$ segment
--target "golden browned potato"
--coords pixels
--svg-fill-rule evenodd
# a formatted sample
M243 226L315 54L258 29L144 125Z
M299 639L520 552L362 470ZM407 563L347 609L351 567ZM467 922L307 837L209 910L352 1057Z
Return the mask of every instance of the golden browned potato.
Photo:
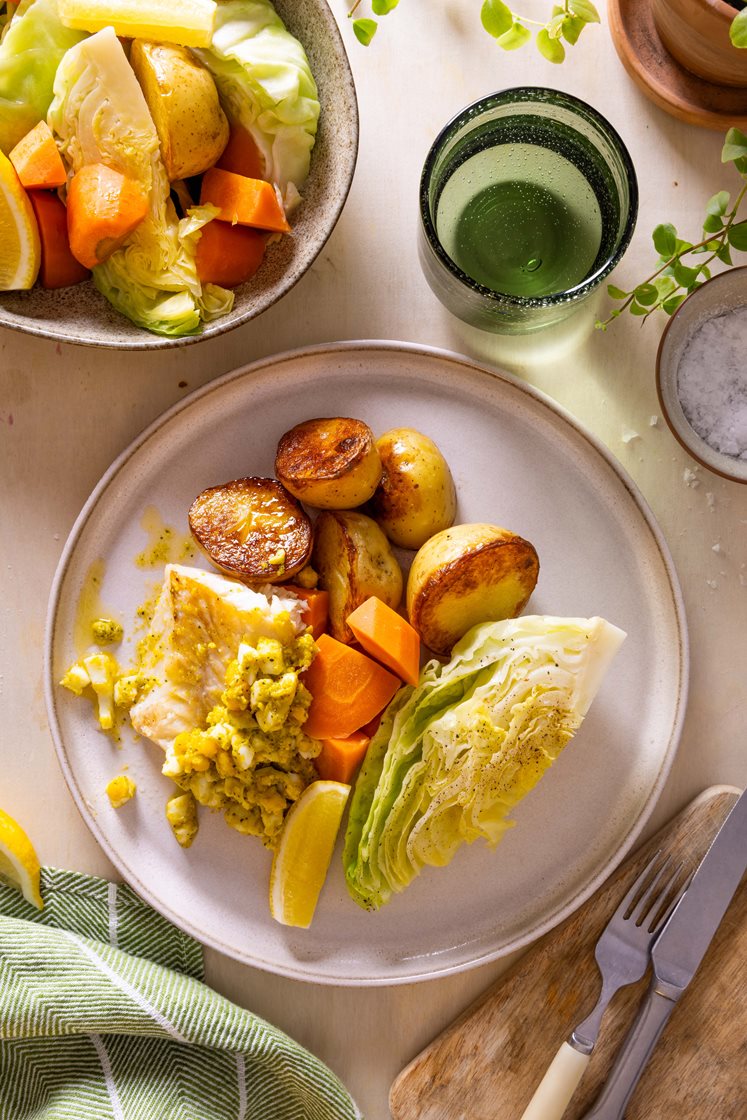
M372 519L360 513L351 511L322 512L316 520L314 531L315 538L312 563L319 576L319 586L329 592L329 616L331 633L338 640L349 643L353 641L353 636L346 622L347 616L371 596L376 596L393 609L397 608L402 598L403 580L401 569L382 530Z
M456 492L448 465L436 444L428 437L411 428L395 428L383 434L375 443L384 471L371 503L371 513L394 544L403 548L418 549L432 536L452 525L456 512Z
M189 511L189 524L194 538L216 567L227 574L250 583L272 583L287 579L302 569L308 561L312 550L313 534L310 520L300 505L276 479L248 477L206 489L194 501Z
M277 476L290 492L304 502L321 509L350 509L361 505L371 498L381 477L382 469L371 428L358 419L336 417L311 419L297 425L282 436L278 445L275 466Z
M539 571L539 560L533 544L504 528L479 523L458 525L436 534L422 546L415 556L408 578L406 602L410 622L420 634L425 645L438 654L448 655L453 646L470 628L479 623L515 617L525 606L535 586Z
M216 86L213 77L191 52L182 46L149 42L136 39L131 44L130 61L142 89L159 137L164 162L170 182L200 174L215 164L226 146L229 135L228 121L220 105Z

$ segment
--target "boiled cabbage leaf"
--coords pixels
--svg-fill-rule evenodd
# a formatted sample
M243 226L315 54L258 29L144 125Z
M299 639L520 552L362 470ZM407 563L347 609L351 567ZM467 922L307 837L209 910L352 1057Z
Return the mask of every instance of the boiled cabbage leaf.
M304 48L286 28L269 0L228 0L219 4L211 48L195 51L213 74L225 110L230 119L241 124L252 136L263 155L267 177L279 186L287 209L292 207L308 174L311 151L314 145L320 108L317 89Z
M86 33L65 28L60 21L56 0L22 0L5 30L0 47L0 149L7 154L38 122L44 119L52 99L54 78L59 64L66 51L86 37Z
M178 336L198 332L202 322L226 313L233 305L233 293L213 285L201 285L195 266L195 250L201 227L218 213L214 207L196 207L180 221L170 197L170 184L162 161L158 135L138 81L112 28L105 28L68 51L57 70L48 120L73 174L86 164L103 163L139 182L150 197L149 212L123 245L93 271L94 284L117 310L139 325L160 334Z
M406 887L425 865L447 865L461 844L482 838L494 847L513 823L507 814L534 787L579 727L625 634L603 619L528 616L476 626L458 643L448 664L431 661L423 671L419 686L403 688L393 700L369 748L354 790L344 849L346 880L353 899L366 909L376 909Z

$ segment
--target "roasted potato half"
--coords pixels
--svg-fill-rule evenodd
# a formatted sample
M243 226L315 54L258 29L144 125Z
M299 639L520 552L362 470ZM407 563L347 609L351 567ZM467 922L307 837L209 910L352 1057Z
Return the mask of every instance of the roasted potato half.
M131 43L130 62L139 82L159 136L164 164L170 181L178 180L201 174L216 163L229 139L229 124L220 104L215 81L205 66L186 47L165 43L155 43L136 39Z
M507 529L487 524L459 524L433 536L417 552L408 577L406 603L410 622L420 634L425 645L438 654L448 655L454 645L470 628L479 623L515 617L525 606L536 584L539 571L539 561L534 545Z
M188 513L190 528L194 538L215 566L228 575L249 583L275 583L292 577L307 564L312 550L313 536L311 521L298 503L276 479L247 477L206 489L195 499Z
M359 419L337 417L311 419L297 425L282 436L278 445L275 466L277 476L290 492L304 502L318 508L346 510L360 506L371 498L381 478L382 468L371 429Z
M371 503L370 511L391 541L399 547L416 550L420 548L430 537L452 525L456 514L456 492L449 467L438 447L430 438L411 428L395 428L383 434L375 443L384 471Z
M384 533L370 517L354 511L325 511L317 518L314 529L315 540L312 563L319 576L319 586L329 592L329 619L332 636L348 644L355 639L346 622L348 615L372 595L396 610L402 598L403 582L402 572Z

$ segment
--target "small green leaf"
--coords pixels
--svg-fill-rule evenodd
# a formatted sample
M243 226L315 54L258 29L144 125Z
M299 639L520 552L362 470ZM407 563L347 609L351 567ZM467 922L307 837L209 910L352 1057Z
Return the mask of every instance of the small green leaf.
M562 35L570 45L575 45L582 31L587 24L586 21L578 17L567 16L563 21L562 28Z
M621 300L626 299L630 293L627 292L614 285L610 284L607 287L607 292L611 298Z
M677 239L676 244L675 252L680 255L692 249L694 245L690 242L685 240Z
M496 39L510 30L514 22L513 14L507 5L500 0L485 0L481 10L481 19L483 26L488 33Z
M601 23L599 14L594 4L587 0L570 0L569 6L573 13L586 23Z
M710 216L721 216L726 212L730 199L730 194L726 191L720 191L709 199L706 208L706 213Z
M630 306L629 310L633 315L642 316L648 314L648 308L634 301Z
M561 12L560 14L556 15L549 21L544 30L548 33L551 39L558 39L562 34L563 23L567 17Z
M356 37L361 44L365 46L369 45L377 30L377 24L374 20L363 18L353 20L353 30Z
M706 265L702 265L699 270L701 276L706 279L710 279L711 275L711 269Z
M659 294L656 287L651 283L644 283L636 287L635 292L635 300L640 304L648 306L654 303L658 298Z
M747 136L737 128L733 127L727 132L724 145L722 151L721 159L722 163L740 160L747 157Z
M565 50L562 44L555 38L551 38L546 28L537 32L536 41L537 47L542 55L549 61L557 64L562 63L565 57Z
M703 228L704 232L709 233L717 232L722 229L724 224L722 218L714 214L709 214L706 218L703 224Z
M740 174L743 178L747 179L747 156L738 158L734 162L735 168Z
M731 255L728 243L724 242L716 251L717 258L724 263L730 266L734 264Z
M653 284L657 292L658 297L660 300L667 297L677 289L678 285L671 275L663 275L653 279Z
M500 36L497 41L501 48L508 51L518 49L526 43L531 40L531 33L526 27L517 21L514 21L510 29Z
M681 304L687 298L686 295L676 295L664 301L661 306L667 315L671 315Z
M685 266L679 260L673 263L673 275L678 284L685 288L689 288L696 283L699 269Z
M375 14L379 16L384 16L397 7L399 0L372 0L372 9Z
M747 219L731 226L727 235L730 246L740 251L747 251Z
M730 36L731 42L735 47L742 48L747 48L747 7L738 13L732 23L730 29Z
M658 225L654 230L652 235L654 246L656 250L665 261L673 256L677 249L677 239L675 227L669 223Z

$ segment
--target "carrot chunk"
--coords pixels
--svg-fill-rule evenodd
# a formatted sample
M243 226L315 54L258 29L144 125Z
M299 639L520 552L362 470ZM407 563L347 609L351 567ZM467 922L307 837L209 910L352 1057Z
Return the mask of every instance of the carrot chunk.
M29 196L38 224L41 243L41 266L39 276L42 288L53 289L75 285L85 280L90 276L90 272L72 255L68 240L66 208L56 193L51 191L31 190Z
M318 653L302 679L313 696L308 717L304 725L305 732L314 739L346 738L367 723L386 706L400 687L399 679L365 655L325 634L317 639Z
M329 593L321 589L306 589L296 585L288 584L287 589L293 592L301 599L305 601L306 606L302 616L304 622L312 631L312 636L315 640L326 630L328 621Z
M46 189L55 189L65 184L67 177L65 168L52 133L45 121L41 121L21 139L9 153L9 157L24 188L29 189L39 188Z
M333 738L323 739L321 753L313 760L317 771L321 779L340 782L344 784L351 784L354 776L367 751L371 738L362 731L357 731L345 738Z
M398 675L403 681L414 686L418 684L420 665L420 637L410 624L386 604L373 595L347 617L347 623L359 643L364 650Z
M89 164L81 168L73 177L68 187L67 204L68 232L71 251L79 262L89 268L102 263L120 246L145 217L148 211L148 198L138 183L104 164Z
M211 203L220 209L218 219L229 223L246 225L277 232L288 232L290 227L285 217L284 211L273 186L264 180L251 178L214 167L206 172L202 179L200 204Z
M198 277L202 283L212 283L227 287L232 287L247 281L257 272L263 260L268 234L250 227L213 220L201 228L195 256Z
M216 164L218 168L247 177L260 180L266 179L264 158L251 133L241 125L233 122L230 127L229 140Z

